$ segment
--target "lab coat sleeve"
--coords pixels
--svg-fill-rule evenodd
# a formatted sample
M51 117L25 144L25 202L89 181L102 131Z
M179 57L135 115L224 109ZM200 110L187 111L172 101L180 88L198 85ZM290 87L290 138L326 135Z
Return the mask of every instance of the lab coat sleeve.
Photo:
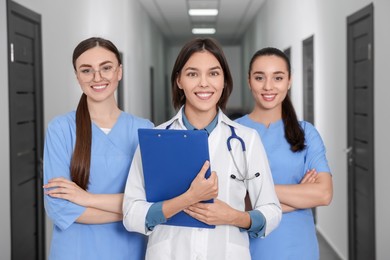
M265 236L271 233L279 224L282 216L282 212L280 204L276 194L272 177L271 172L265 150L259 136L258 136L257 132L253 131L250 142L247 142L248 169L250 174L259 172L261 177L246 181L253 210L259 210L264 216L266 220L265 232Z
M153 231L146 228L146 217L150 207L154 203L147 202L146 197L141 156L139 146L138 146L133 159L126 184L124 196L123 207L123 212L124 216L123 223L125 227L128 231L137 232L143 234L148 235Z
M57 119L49 124L46 134L44 150L44 181L45 185L50 179L57 177L63 177L70 180L70 164L73 148L71 134L66 130L70 127L65 125L63 121ZM66 200L57 198L53 198L47 195L44 195L44 200L46 213L56 226L63 230L67 229L85 210L86 208Z

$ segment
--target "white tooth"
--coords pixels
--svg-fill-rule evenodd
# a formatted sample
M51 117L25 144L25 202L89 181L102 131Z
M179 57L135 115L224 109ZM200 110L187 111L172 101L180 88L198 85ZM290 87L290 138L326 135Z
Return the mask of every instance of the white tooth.
M93 86L94 89L102 89L106 87L106 85L101 85L103 86Z
M197 93L198 96L203 97L208 97L212 95L209 93Z

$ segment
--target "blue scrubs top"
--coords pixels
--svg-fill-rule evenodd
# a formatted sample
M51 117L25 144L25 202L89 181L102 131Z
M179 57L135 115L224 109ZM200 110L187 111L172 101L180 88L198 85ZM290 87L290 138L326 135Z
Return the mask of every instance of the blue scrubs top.
M283 185L290 184L298 184L301 180L308 169L316 169L317 172L330 172L327 160L325 155L326 151L322 140L318 132L311 123L303 121L300 124L305 133L305 140L306 148L302 151L293 153L290 149L290 145L285 138L283 121L281 120L271 124L268 128L265 125L252 121L247 114L245 116L236 120L239 123L257 130L265 148L270 165L274 183ZM311 209L295 210L289 213L283 213L282 219L278 227L274 231L264 238L250 240L250 247L252 259L270 260L279 259L289 259L312 260L319 259L319 252L314 221Z
M74 221L84 212L85 208L63 199L52 198L46 195L44 196L46 213L53 222L53 232L49 259L58 260L79 260L97 260L101 259L136 260L144 259L146 243L146 237L140 234L129 232L124 228L122 221L105 224L79 224ZM133 155L138 144L138 128L150 128L154 125L149 121L122 112L118 118L116 123L109 133L105 134L98 126L92 123L92 141L89 192L105 194L123 193ZM55 177L64 177L70 180L70 163L75 144L76 135L75 122L75 111L58 117L50 122L46 134L44 152L44 183Z

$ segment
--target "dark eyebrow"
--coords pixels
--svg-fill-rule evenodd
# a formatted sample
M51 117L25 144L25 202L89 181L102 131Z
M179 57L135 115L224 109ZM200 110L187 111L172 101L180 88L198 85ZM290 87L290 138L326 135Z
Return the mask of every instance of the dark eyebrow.
M193 70L198 71L198 69L193 67L189 67L185 68L185 71L189 70Z
M276 71L272 73L275 75L276 74L287 74L285 72L281 71ZM266 74L262 71L256 71L251 74Z
M99 68L100 67L104 65L110 63L114 63L111 61L107 61L109 60L105 61L99 64ZM84 67L93 67L89 64L81 64L79 67L79 68Z
M199 69L192 67L187 67L185 70L185 71L190 70L198 71ZM217 69L222 70L221 67L217 66L213 67L212 67L208 70L216 70Z

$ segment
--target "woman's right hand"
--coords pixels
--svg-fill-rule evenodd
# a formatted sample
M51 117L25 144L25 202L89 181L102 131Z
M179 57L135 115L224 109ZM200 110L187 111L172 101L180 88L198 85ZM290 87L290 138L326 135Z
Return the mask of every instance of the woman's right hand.
M210 178L206 178L206 173L210 166L210 165L209 161L206 161L202 167L200 171L192 182L190 187L187 192L188 192L190 196L194 201L194 203L196 203L200 201L204 201L212 199L217 198L218 194L218 179L217 174L213 171L209 177Z
M317 173L315 169L310 169L312 170L307 170L306 174L305 174L300 183L300 184L309 183L315 183L317 179L318 176Z

